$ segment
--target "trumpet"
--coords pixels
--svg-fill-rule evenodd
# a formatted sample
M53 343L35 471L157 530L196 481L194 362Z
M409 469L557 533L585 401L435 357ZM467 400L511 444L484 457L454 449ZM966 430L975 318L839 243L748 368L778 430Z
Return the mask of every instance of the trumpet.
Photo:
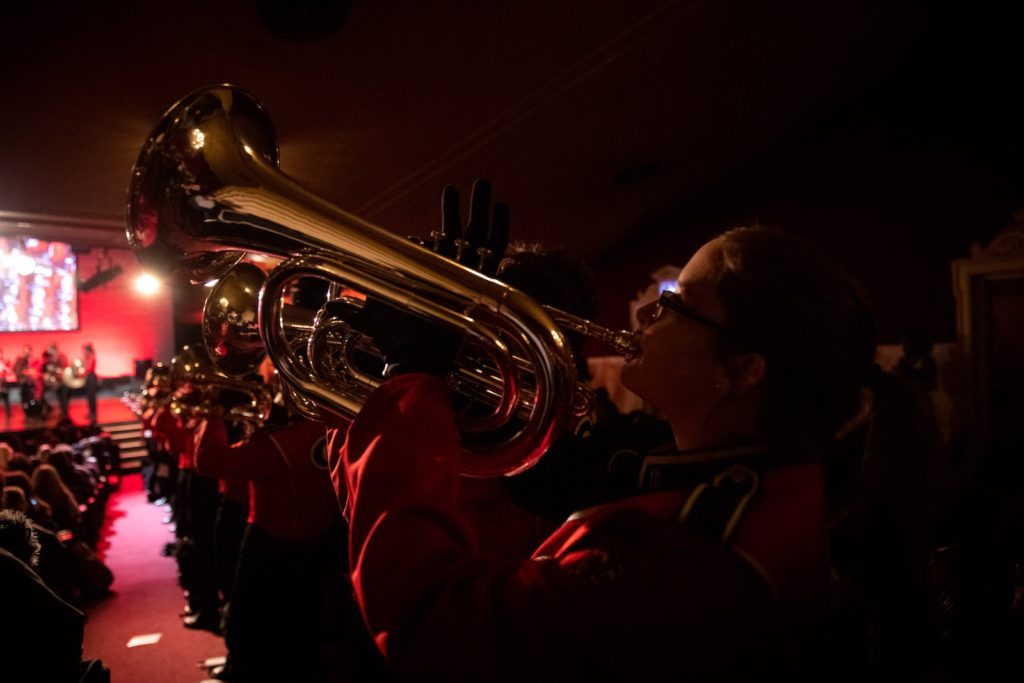
M454 390L488 409L463 410L456 417L463 450L461 469L468 476L510 475L533 466L562 431L571 415L586 410L588 388L577 381L574 360L562 329L570 329L604 340L626 356L635 351L634 333L613 331L543 306L521 292L331 205L280 171L276 133L262 105L251 95L233 86L223 85L195 91L171 107L149 136L133 169L128 200L128 241L146 268L181 275L196 283L219 278L224 285L208 298L204 313L204 336L212 361L227 375L240 376L252 370L256 357L268 353L295 404L307 415L323 417L324 411L350 419L382 380L380 355L337 309L356 308L369 296L454 329L463 339L463 360L448 378ZM327 281L335 297L317 312L292 309L285 296L294 283L310 277ZM247 252L282 259L268 274L241 262ZM360 294L347 299L337 295L344 290Z

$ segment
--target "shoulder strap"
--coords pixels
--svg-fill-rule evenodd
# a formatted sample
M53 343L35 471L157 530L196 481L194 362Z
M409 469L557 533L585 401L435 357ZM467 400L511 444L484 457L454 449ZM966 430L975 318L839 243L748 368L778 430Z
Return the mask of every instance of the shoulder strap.
M681 508L677 520L678 524L722 545L728 544L745 509L752 498L756 495L759 484L759 476L753 469L740 465L733 465L714 477L711 483L701 483L694 489Z

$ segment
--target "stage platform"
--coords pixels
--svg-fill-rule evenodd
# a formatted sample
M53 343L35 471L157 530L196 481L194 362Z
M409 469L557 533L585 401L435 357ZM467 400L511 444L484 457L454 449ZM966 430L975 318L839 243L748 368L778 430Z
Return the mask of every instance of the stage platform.
M120 401L124 391L137 391L140 385L139 381L122 384L106 385L97 395L97 426L100 430L108 432L121 448L123 468L125 472L136 471L147 454L140 419ZM48 391L46 397L53 407L44 418L25 416L17 389L11 391L11 416L0 415L0 441L8 441L14 444L37 441L40 435L57 427L61 418L54 395ZM77 393L72 395L69 407L69 417L75 425L85 427L89 426L89 416L87 398Z
M0 425L0 434L8 432L20 432L33 430L55 428L60 418L60 414L55 400L49 396L47 397L53 408L45 418L26 417L16 391L12 393L10 417L0 416L4 420ZM121 393L114 396L101 393L97 397L97 424L134 420L138 417L121 402ZM73 396L69 405L69 417L75 424L85 426L89 424L88 404L85 397Z

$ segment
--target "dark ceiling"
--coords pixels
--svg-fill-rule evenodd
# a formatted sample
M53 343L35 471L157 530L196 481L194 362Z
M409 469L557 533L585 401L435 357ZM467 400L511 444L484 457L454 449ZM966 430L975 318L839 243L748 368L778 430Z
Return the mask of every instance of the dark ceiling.
M174 101L202 85L234 82L261 99L273 118L281 144L281 170L332 202L396 233L423 234L437 221L440 189L449 181L467 189L475 177L486 176L513 211L513 237L569 244L590 259L607 258L651 216L662 215L789 134L848 101L908 58L928 21L918 2L786 0L756 2L681 0L480 1L334 0L80 3L37 0L31 7L5 8L5 38L0 48L0 226L8 232L27 229L81 243L123 246L123 208L130 169L149 130Z
M63 239L83 246L125 246L123 216L128 177L146 136L171 104L197 88L216 83L235 83L263 102L278 131L282 171L334 204L401 235L425 234L438 223L441 187L450 182L467 192L474 178L487 177L512 211L512 237L568 246L589 259L601 276L602 323L621 326L628 302L659 265L678 263L706 236L734 224L761 220L815 238L856 271L877 303L884 337L897 340L912 316L941 340L955 336L949 262L969 254L971 242L986 243L1024 204L1024 131L1013 103L1024 64L1018 45L1023 11L996 0L956 5L935 0L456 0L245 0L91 3L37 0L4 8L4 37L0 49L0 232Z

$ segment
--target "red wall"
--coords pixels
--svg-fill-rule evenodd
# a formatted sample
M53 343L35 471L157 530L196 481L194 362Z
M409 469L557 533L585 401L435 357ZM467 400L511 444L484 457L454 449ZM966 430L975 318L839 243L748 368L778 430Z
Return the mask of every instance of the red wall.
M136 293L133 282L142 271L134 254L129 249L108 251L109 262L123 267L123 273L110 282L85 293L79 291L79 330L74 332L0 333L0 347L8 359L19 353L24 344L30 344L37 356L48 344L55 343L69 359L81 357L81 344L92 342L97 354L97 372L100 377L134 375L136 359L148 359L168 362L173 354L172 299L170 292L164 289L148 297ZM79 280L86 280L95 273L99 252L95 249L78 257Z

